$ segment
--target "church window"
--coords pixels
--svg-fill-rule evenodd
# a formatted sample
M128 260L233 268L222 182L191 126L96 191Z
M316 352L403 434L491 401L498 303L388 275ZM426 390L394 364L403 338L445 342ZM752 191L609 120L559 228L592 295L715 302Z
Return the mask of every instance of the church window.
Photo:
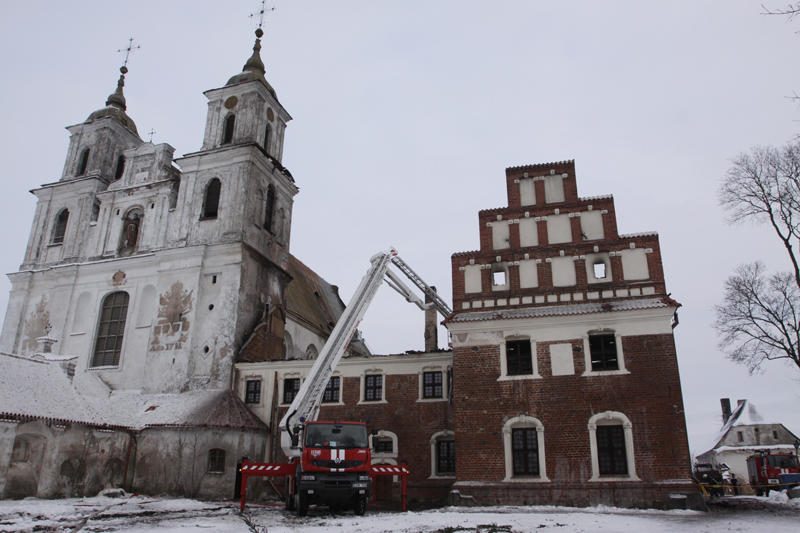
M51 241L52 244L62 244L64 240L68 222L69 216L69 211L66 209L62 209L59 213L56 218L56 220Z
M599 473L600 476L625 476L628 474L624 430L622 425L606 425L597 427L596 432Z
M269 155L269 146L271 139L272 126L268 123L266 126L265 130L264 141L264 145L263 145L265 150Z
M275 202L275 188L271 183L268 187L266 197L264 211L264 228L272 233L273 229L274 208Z
M383 401L383 375L379 374L368 374L364 376L364 402L377 401Z
M607 334L594 334L589 336L589 343L591 358L591 367L592 371L598 371L619 370L616 342L616 336L612 333Z
M442 371L427 371L423 373L423 393L422 395L423 399L430 399L443 398L443 375Z
M76 175L80 176L81 175L85 174L87 169L90 152L90 148L85 148L82 152L79 159L78 164L76 171Z
M455 474L455 442L453 438L447 439L443 438L436 441L436 474L442 476Z
M233 139L235 123L235 114L230 114L225 118L222 144L228 144L232 143Z
M209 219L218 217L218 212L221 190L221 181L217 178L213 178L209 182L206 188L203 206L203 210L202 219Z
M374 453L386 453L390 454L393 453L393 449L394 441L389 437L375 437L372 439L373 449Z
M256 404L260 403L261 397L261 379L256 379L254 380L247 380L245 388L245 404Z
M121 178L124 172L125 168L125 157L122 155L120 155L117 160L114 177L115 181Z
M94 203L93 203L90 222L97 222L99 218L100 213L101 203L99 200L95 199Z
M538 441L537 428L533 427L525 427L523 428L513 428L511 435L512 450L513 472L514 476L539 476Z
M225 467L225 450L221 449L210 449L208 456L208 464L207 473L215 473L219 474L224 473Z
M127 314L129 296L124 290L108 294L104 299L101 308L93 359L91 363L93 367L118 365L122 346Z
M119 245L119 255L129 255L136 251L140 233L140 229L143 216L142 210L138 208L133 208L127 212L123 220L122 229Z
M16 437L14 441L11 460L11 463L26 462L30 461L30 447L28 441L24 438Z

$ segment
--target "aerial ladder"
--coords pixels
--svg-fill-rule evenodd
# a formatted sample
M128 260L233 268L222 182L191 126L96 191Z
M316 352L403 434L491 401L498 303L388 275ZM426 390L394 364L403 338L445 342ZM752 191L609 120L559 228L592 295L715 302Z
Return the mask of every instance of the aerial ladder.
M357 514L365 514L372 479L384 475L401 476L402 508L406 510L407 477L410 471L404 466L372 465L366 426L363 422L340 421L326 422L317 420L325 389L338 364L345 353L380 285L384 281L407 300L424 310L433 307L446 319L453 311L436 292L399 257L394 248L374 255L370 260L370 266L279 424L282 450L289 459L289 463L256 463L244 461L241 466L241 510L245 507L248 477L287 477L287 508L297 511L299 515L306 515L310 503L324 504L333 507L352 507ZM395 269L404 275L428 300L419 297L398 274Z

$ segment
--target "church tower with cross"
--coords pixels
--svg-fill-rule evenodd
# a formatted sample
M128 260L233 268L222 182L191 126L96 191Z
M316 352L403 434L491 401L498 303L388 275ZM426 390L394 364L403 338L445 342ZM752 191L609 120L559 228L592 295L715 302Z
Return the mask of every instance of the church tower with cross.
M204 140L199 150L176 158L172 145L143 140L130 115L124 91L130 53L139 48L129 41L117 85L102 107L68 129L70 138L62 176L33 190L37 204L28 244L19 270L9 275L12 286L0 341L1 366L54 391L64 385L60 399L45 408L28 403L0 408L4 419L13 412L27 420L62 420L72 437L53 436L52 431L17 423L13 449L40 450L42 464L56 464L55 470L21 486L39 486L34 492L16 492L0 483L0 494L54 496L65 471L82 473L78 477L160 492L215 496L224 493L233 482L228 475L186 480L186 473L213 467L232 474L237 458L262 456L266 447L266 427L233 392L234 363L255 329L259 330L259 350L248 352L250 361L282 356L286 314L285 291L291 278L289 248L293 199L298 190L291 173L281 164L285 127L291 118L267 80L260 50L263 32L259 23L253 48L242 69L220 87L205 91L208 103ZM86 441L88 433L101 458L87 454L63 459L66 441ZM185 441L177 428L191 432L197 450L187 452ZM65 369L61 376L41 376L43 365ZM193 456L201 465L179 464L182 458ZM97 427L127 428L95 435ZM0 467L0 481L15 478ZM100 490L81 485L80 493ZM138 455L134 469L130 453Z

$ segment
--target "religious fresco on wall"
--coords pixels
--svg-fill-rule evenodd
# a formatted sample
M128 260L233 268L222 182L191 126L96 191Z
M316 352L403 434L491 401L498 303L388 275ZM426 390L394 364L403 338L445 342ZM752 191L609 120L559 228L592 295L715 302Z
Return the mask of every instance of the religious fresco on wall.
M46 295L42 295L34 310L24 324L24 339L22 349L23 353L34 353L37 349L38 343L37 339L41 337L47 337L52 329Z
M185 290L183 284L179 281L175 281L167 291L159 296L159 309L157 317L157 322L153 327L150 347L150 351L168 351L182 348L188 339L188 334L191 324L187 317L192 309L193 301L192 291Z

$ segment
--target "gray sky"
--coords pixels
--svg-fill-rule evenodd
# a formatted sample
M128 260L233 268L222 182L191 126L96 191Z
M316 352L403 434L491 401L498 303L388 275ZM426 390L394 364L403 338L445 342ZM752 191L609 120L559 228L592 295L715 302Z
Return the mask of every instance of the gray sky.
M575 158L580 195L614 194L620 232L659 231L668 290L683 304L676 334L691 448L698 454L719 428L719 397L749 398L770 418L800 434L800 370L776 362L756 377L722 357L712 324L724 281L737 264L759 258L773 269L787 268L783 252L766 227L728 225L715 197L718 185L733 156L757 144L781 145L799 132L800 107L785 97L800 89L800 71L797 67L800 23L760 15L760 1L730 0L630 1L374 1L273 0L278 11L268 14L262 53L270 82L294 119L287 129L284 159L301 190L295 202L291 251L338 287L347 302L374 252L396 245L404 259L451 300L450 254L478 248L477 210L505 206L504 168L510 166ZM14 272L23 258L35 204L28 190L60 178L69 137L62 127L81 122L113 91L127 38L132 35L143 46L131 58L126 88L128 110L144 139L152 127L155 142L169 142L179 155L200 149L206 112L205 90L221 86L242 67L252 48L254 25L246 16L260 7L258 1L8 1L0 3L0 99L4 107L0 143L4 192L0 199L3 250L0 271ZM379 354L423 347L423 314L385 287L361 325L369 346ZM0 308L5 309L9 283L0 279ZM775 8L786 2L764 0Z

